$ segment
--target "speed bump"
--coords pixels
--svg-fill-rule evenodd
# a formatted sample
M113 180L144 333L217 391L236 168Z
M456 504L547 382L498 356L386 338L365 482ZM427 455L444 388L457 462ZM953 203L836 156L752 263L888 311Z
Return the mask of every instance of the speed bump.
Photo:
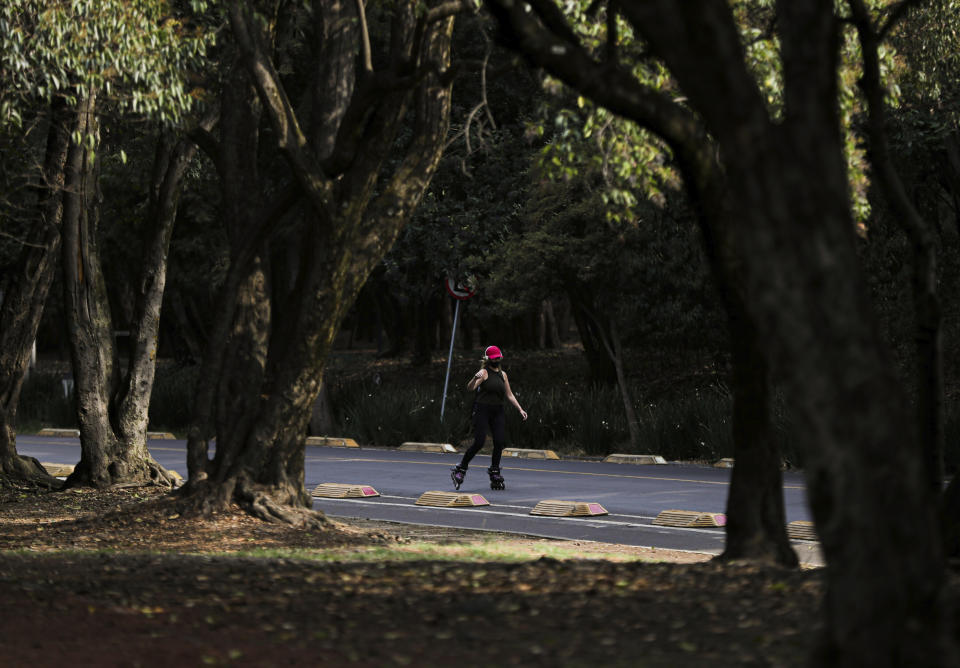
M322 483L315 488L312 492L312 496L316 497L333 498L356 498L375 497L380 495L374 488L368 485L345 484L339 483Z
M429 491L422 494L414 505L446 507L461 507L484 506L490 505L488 501L480 494L474 494L450 492L438 491Z
M560 459L558 455L553 450L535 449L505 448L502 453L502 456L507 457L556 460Z
M41 465L47 473L49 475L53 477L66 477L73 473L75 467L72 465L68 465L53 463L41 462Z
M80 433L78 429L45 428L42 428L37 434L38 436L49 437L79 437Z
M807 521L792 521L787 524L787 536L792 539L816 541L818 539L813 522Z
M411 442L405 442L397 448L402 451L432 452L433 453L456 453L457 451L455 447L448 443L433 443Z
M654 465L667 464L666 458L658 455L611 454L604 458L603 462L609 463L647 465Z
M555 500L544 500L537 503L535 507L530 511L530 515L539 515L557 517L577 517L607 515L608 513L604 507L598 503Z
M666 510L659 513L657 517L653 520L653 525L681 527L722 527L726 525L726 518L725 514L719 513L710 513L694 511L678 510Z
M306 445L314 446L358 448L359 446L355 440L350 438L335 438L323 436L306 437Z

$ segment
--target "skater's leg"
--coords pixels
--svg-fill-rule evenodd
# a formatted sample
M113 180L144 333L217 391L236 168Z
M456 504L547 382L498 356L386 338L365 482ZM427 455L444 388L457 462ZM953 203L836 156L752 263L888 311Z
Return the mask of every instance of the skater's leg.
M505 446L505 419L503 406L499 406L495 412L491 412L490 426L493 437L493 454L490 467L488 471L490 478L490 485L492 490L501 490L505 489L505 485L504 480L500 471L500 463L502 452Z
M469 463L482 448L486 439L488 425L487 406L480 404L475 404L473 411L474 441L469 449L464 454L459 465L460 469L467 470Z
M491 464L491 468L496 469L500 469L501 457L502 453L505 447L505 413L503 407L499 405L495 411L491 411L490 422L489 422L493 440L493 450Z

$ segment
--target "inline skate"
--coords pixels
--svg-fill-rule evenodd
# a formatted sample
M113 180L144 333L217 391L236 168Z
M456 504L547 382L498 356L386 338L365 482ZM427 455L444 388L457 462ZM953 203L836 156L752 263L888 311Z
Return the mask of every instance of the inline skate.
M505 490L505 481L501 473L499 468L489 467L488 471L490 479L490 486L492 490Z
M462 467L458 465L451 470L451 478L456 490L459 490L463 482L465 477L466 469Z

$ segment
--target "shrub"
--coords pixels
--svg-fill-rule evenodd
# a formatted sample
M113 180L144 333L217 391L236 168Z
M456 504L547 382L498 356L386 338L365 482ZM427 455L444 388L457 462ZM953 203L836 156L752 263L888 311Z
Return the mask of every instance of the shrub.
M77 428L77 417L72 396L65 396L62 373L48 371L34 371L26 378L22 387L17 414L18 429L25 432L38 430L43 427L66 428Z
M162 430L176 432L185 432L191 418L193 393L196 383L199 366L183 366L171 364L164 364L157 367L149 410L149 429L154 430Z

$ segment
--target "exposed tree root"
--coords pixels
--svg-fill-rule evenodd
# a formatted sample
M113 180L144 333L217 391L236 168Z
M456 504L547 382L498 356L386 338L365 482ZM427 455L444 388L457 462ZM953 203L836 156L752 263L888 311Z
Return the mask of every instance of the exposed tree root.
M203 481L189 483L175 493L181 498L177 508L182 515L198 514L206 516L228 509L233 502L252 516L267 522L287 524L297 528L312 530L326 530L337 527L336 523L327 518L325 514L305 506L297 505L283 501L296 499L297 495L288 490L284 493L278 490L235 479L228 481L215 482L208 479Z
M784 546L761 538L753 541L746 541L737 547L731 547L729 542L724 552L714 558L717 562L724 562L750 563L787 568L799 568L799 560L796 553L788 544Z
M172 474L152 459L147 460L112 464L103 471L99 473L93 471L88 467L78 466L68 478L65 484L65 488L84 487L93 487L99 489L113 488L118 489L144 487L159 487L170 489L175 488L176 480Z
M50 475L36 458L19 455L4 457L0 460L0 474L9 480L55 490L64 487L64 482Z
M254 516L265 521L286 523L298 528L323 530L333 526L330 520L321 512L307 508L281 504L264 494L258 494L252 499L240 505Z

